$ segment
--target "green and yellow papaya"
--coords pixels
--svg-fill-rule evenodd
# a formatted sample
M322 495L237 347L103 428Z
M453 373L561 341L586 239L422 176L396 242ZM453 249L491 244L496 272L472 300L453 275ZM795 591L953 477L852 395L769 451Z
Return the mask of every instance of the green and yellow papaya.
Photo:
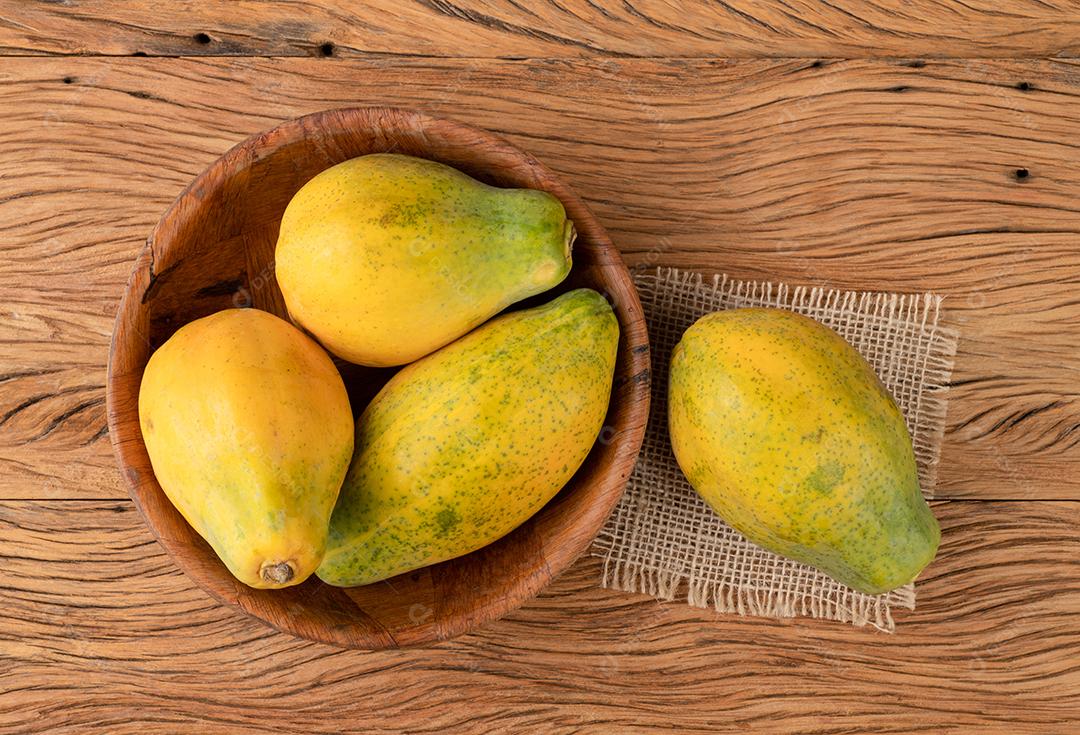
M856 590L873 594L890 590L913 580L935 555L940 537L938 524L920 492L911 440L900 411L867 362L835 332L808 317L774 309L739 309L708 314L688 329L675 349L670 364L668 418L673 451L690 484L723 519L754 542L777 553L814 566Z
M538 307L504 315L398 372L374 399L357 421L354 456L331 520L327 552L316 574L328 584L346 587L367 584L468 553L499 539L533 515L565 485L587 456L602 427L609 401L619 334L617 320L607 301L595 291L579 288Z
M345 161L318 174L298 191L285 210L276 247L276 276L292 319L316 337L328 350L351 362L375 367L406 364L456 339L515 302L552 288L564 279L570 270L574 229L558 199L543 191L491 187L441 163L397 154L373 154Z
M238 580L255 588L279 588L300 583L313 572L323 557L330 515L352 454L353 424L349 401L340 375L324 350L293 326L269 313L251 309L229 309L184 325L150 357L140 386L139 409L141 430L157 481L173 504L210 546Z

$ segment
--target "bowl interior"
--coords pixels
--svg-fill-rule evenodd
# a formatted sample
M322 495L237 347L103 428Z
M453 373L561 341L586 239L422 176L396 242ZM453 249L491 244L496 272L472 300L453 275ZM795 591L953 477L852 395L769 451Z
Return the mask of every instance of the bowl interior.
M163 216L138 259L119 310L111 348L107 392L110 434L131 492L156 536L184 571L211 594L286 632L342 646L370 649L420 644L449 638L521 605L585 550L621 494L640 446L648 410L649 380L648 344L640 306L627 270L602 228L578 197L533 158L491 134L456 123L387 107L327 111L295 120L248 139L221 157L186 189ZM367 153L393 151L445 162L493 185L545 189L561 199L579 231L570 278L556 291L587 285L606 294L614 305L622 332L613 393L604 430L583 466L568 485L532 519L501 540L472 554L372 585L348 589L329 587L315 578L285 590L254 590L234 580L212 551L174 509L155 480L139 429L137 410L138 387L149 355L183 324L225 308L248 305L288 318L274 277L273 258L280 215L295 192L314 175L333 164ZM338 361L357 415L394 371L359 367Z

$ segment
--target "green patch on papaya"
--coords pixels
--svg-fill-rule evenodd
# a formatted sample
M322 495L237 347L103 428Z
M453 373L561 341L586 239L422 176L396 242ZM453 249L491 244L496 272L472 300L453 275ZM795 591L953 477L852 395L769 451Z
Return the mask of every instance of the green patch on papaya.
M807 486L820 493L826 495L830 494L837 485L843 480L844 472L843 466L839 463L835 461L827 461L820 464L807 478L806 482Z
M436 514L435 518L437 529L436 534L440 537L445 537L460 524L461 518L453 508L445 507Z

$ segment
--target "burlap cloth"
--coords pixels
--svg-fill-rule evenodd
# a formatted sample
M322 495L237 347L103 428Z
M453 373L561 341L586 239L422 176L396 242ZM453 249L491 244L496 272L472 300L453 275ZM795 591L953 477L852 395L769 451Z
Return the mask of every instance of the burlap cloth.
M941 296L861 293L742 281L663 268L634 276L647 320L653 359L652 410L642 450L623 497L596 540L591 553L604 559L601 586L671 600L684 595L688 604L743 615L783 617L809 616L872 626L890 633L894 628L891 607L915 608L914 584L875 597L857 592L814 569L759 548L720 520L690 487L677 466L668 439L666 404L668 358L684 331L702 315L717 310L750 306L782 308L805 314L835 329L867 359L895 399L911 431L923 494L932 498L946 409L946 395L958 333L940 324Z

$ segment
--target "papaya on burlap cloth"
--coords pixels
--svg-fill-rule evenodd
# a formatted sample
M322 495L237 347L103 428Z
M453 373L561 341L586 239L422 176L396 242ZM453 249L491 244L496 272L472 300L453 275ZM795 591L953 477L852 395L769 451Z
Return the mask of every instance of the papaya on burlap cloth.
M592 554L603 559L601 586L670 600L685 596L687 604L743 615L782 617L811 616L893 631L892 607L915 608L914 583L878 596L856 592L814 568L759 548L723 522L694 491L680 471L669 443L666 405L668 361L683 332L700 317L713 311L744 307L783 308L809 316L834 329L868 361L896 401L912 436L922 494L932 498L944 426L948 386L959 334L942 323L941 297L929 294L865 293L732 280L722 276L660 268L634 276L645 314L652 348L652 410L640 455L623 496L592 546Z

